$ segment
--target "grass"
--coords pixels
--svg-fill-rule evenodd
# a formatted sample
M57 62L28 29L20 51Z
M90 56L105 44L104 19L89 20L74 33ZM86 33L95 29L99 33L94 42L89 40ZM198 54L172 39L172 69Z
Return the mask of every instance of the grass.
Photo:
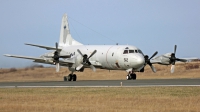
M110 112L147 112L145 111L154 112L196 112L200 111L200 87L150 87L148 88L12 88L0 89L0 111L5 112L27 112L25 111L36 112L40 111L47 112L55 111L64 112L68 111L71 112L103 112L101 111Z
M29 111L32 112L36 112L40 111L45 112L57 111L62 112L102 112L102 111L109 112L176 112L200 112L200 87L148 87L139 88L134 88L0 88L0 112L25 112ZM55 68L31 67L27 68L20 68L0 69L0 82L21 81L62 81L64 76L70 73L67 68L61 68L61 71L58 73L55 72ZM192 63L182 64L177 63L176 66L175 73L171 74L170 71L170 66L155 65L157 72L155 73L152 72L149 66L146 67L144 73L137 73L137 79L153 79L186 78L200 78L200 71L199 67L200 63L196 63ZM118 80L125 79L127 73L124 71L112 71L98 69L97 72L93 72L89 69L87 69L83 72L76 72L79 80Z
M60 72L58 73L55 72L55 68L45 68L42 66L30 66L32 67L21 68L15 69L17 68L4 69L0 69L0 82L19 81L61 81L63 80L63 76L67 76L71 72L67 69L69 68L62 67ZM187 64L181 63L177 63L176 66L175 71L172 75L170 72L170 67L172 66L154 65L157 70L156 74L152 72L149 66L144 67L146 68L144 73L137 73L137 79L163 79L182 78L200 78L200 67L199 69L200 63L198 62L193 62L189 63L185 63ZM89 69L85 69L85 71L83 72L74 72L76 73L78 78L77 80L125 80L127 75L126 71L122 71L112 70L111 71L99 69L98 68L96 72L93 72Z

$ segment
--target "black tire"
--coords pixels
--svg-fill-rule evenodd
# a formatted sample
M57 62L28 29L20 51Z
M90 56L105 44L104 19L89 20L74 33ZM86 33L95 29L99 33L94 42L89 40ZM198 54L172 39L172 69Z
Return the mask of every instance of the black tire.
M73 74L72 76L72 80L75 81L77 80L77 78L76 74Z
M68 81L67 78L67 76L64 76L64 81Z
M131 80L131 78L129 74L128 74L126 78L127 80Z
M68 81L72 81L72 74L69 74L68 77Z
M132 74L131 75L131 79L136 80L136 74L134 73Z

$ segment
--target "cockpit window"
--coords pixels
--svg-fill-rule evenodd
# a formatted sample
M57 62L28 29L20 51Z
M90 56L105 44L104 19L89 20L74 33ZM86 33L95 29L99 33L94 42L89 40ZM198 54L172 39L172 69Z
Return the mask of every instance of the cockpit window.
M142 51L140 50L138 50L138 52L144 55Z
M143 55L144 55L142 51L139 49L131 50L125 49L123 53L124 54L135 53L139 53Z
M134 50L129 50L129 53L134 53Z
M136 53L138 53L138 50L135 50Z
M124 53L122 54L128 54L128 50L124 50Z

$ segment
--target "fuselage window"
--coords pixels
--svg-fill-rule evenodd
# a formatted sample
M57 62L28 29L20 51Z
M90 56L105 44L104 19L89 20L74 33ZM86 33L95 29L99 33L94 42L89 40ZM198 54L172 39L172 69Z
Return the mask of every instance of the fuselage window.
M134 53L134 50L129 50L129 53Z
M122 54L128 54L128 50L124 50L124 53Z
M112 57L114 54L115 53L112 53Z

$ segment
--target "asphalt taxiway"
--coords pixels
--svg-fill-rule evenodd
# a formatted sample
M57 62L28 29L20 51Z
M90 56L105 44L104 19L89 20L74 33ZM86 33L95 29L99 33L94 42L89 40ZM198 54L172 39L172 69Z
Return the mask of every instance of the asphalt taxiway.
M140 79L136 80L81 80L74 82L54 81L33 82L0 82L0 88L14 88L19 87L17 88L40 87L145 87L164 86L199 86L200 88L200 79Z

